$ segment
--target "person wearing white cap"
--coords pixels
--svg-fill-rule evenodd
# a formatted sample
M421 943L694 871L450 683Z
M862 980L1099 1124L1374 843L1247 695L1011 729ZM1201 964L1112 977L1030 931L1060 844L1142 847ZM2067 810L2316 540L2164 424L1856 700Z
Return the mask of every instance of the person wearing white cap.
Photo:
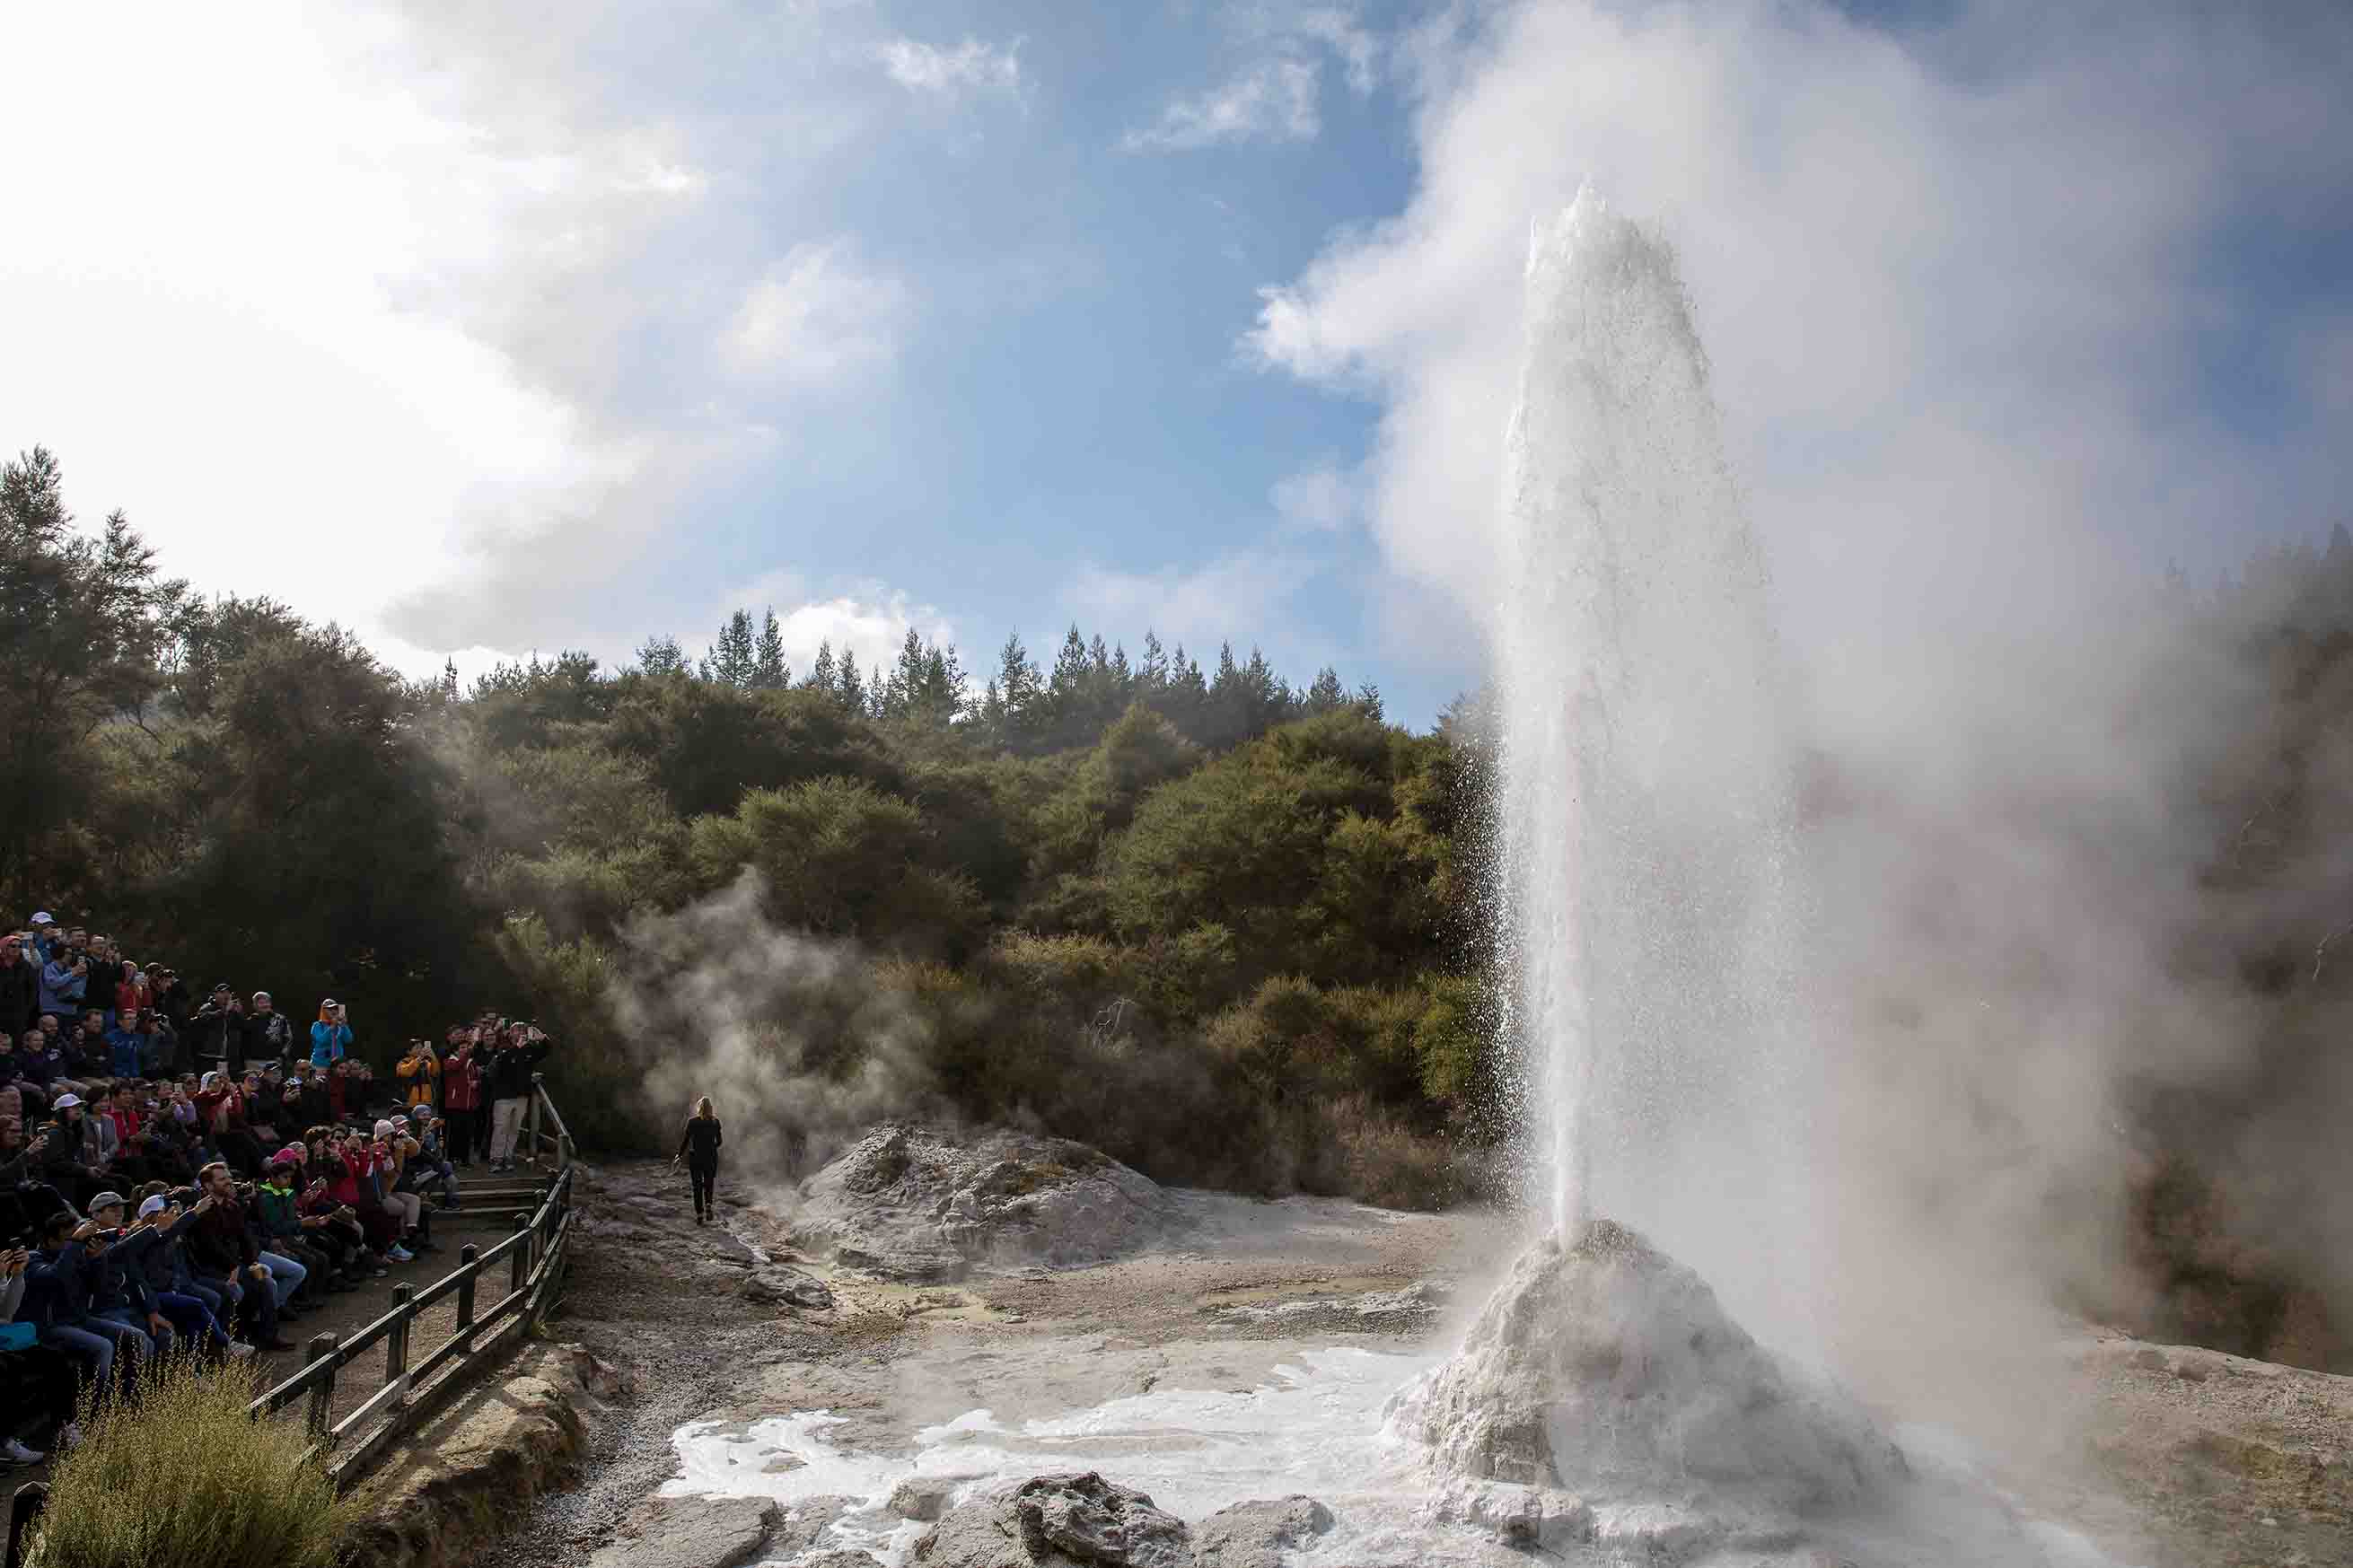
M184 1266L174 1254L180 1237L211 1208L212 1199L205 1198L183 1211L160 1194L145 1199L138 1208L137 1227L124 1242L125 1267L134 1277L134 1287L143 1291L149 1310L170 1323L183 1343L201 1346L209 1356L242 1359L252 1354L254 1346L231 1341L206 1303L196 1296L174 1289Z
M62 1191L79 1196L92 1193L101 1184L96 1142L92 1137L80 1096L69 1090L53 1100L51 1109L58 1121L36 1141L43 1178Z

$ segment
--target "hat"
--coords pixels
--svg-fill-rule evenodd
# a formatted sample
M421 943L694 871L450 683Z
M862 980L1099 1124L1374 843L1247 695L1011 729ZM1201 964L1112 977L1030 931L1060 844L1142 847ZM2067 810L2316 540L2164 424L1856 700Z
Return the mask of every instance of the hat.
M269 1158L269 1164L273 1169L290 1167L302 1163L304 1152L298 1146L290 1146L282 1149Z
M253 994L252 999L256 1002L271 999L270 994L267 991L258 991Z
M227 981L218 981L211 989L213 993L229 992L233 989Z
M32 917L32 924L37 928L54 923L54 917L49 911L37 911Z
M142 1220L167 1208L169 1205L167 1198L160 1194L149 1197L142 1201L138 1209L138 1217Z
M90 1202L87 1211L91 1215L109 1206L122 1207L126 1201L121 1194L111 1191L100 1191Z
M395 1131L394 1123L387 1120L379 1120L375 1125L374 1135L377 1137L386 1137L392 1135Z
M200 1088L207 1088L221 1078L222 1074L218 1069L206 1071L200 1078Z
M59 1096L52 1104L52 1110L60 1110L84 1104L78 1095L69 1092Z

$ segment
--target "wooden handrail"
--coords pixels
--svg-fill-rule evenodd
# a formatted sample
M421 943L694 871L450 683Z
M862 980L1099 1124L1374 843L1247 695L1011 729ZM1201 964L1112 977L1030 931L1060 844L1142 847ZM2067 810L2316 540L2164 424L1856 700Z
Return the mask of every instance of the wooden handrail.
M563 1267L574 1227L571 1198L575 1171L569 1158L570 1139L543 1087L533 1089L557 1130L553 1136L562 1158L535 1212L517 1215L511 1233L485 1250L466 1246L457 1268L418 1291L400 1286L391 1310L347 1338L324 1333L311 1341L305 1365L253 1400L248 1411L256 1419L267 1418L307 1398L316 1451L332 1451L387 1415L396 1421L421 1388L438 1385L434 1375L467 1356L494 1330L504 1331L509 1317L524 1310L535 1321L545 1310L552 1282ZM380 1342L388 1342L386 1376L375 1394L340 1420L327 1423L338 1371ZM411 1327L419 1313L454 1293L461 1296L461 1320L449 1340L411 1366ZM474 1310L474 1292L488 1268L507 1262L512 1287L485 1310ZM391 1435L388 1430L372 1435L337 1472L338 1486L348 1487L359 1479L358 1460L375 1458Z

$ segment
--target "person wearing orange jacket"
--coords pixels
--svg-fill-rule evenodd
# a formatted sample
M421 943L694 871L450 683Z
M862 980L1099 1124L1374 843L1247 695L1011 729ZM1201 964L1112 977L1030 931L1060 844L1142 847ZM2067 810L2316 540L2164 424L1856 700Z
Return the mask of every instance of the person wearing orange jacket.
M396 1066L397 1076L404 1081L406 1103L412 1109L420 1108L431 1109L436 1104L436 1091L444 1073L443 1066L427 1041L420 1039L410 1042L407 1052Z

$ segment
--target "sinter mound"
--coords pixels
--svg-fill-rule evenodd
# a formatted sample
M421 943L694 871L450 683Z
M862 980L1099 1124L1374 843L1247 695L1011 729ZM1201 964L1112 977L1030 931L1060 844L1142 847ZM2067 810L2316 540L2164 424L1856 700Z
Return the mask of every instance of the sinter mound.
M1124 1253L1165 1232L1174 1214L1166 1195L1148 1178L1082 1142L999 1130L961 1134L926 1127L886 1122L806 1181L793 1228L797 1245L830 1253L839 1263L910 1280L958 1279L973 1267L1064 1267L1096 1262Z
M1847 1400L1800 1378L1728 1319L1705 1282L1624 1226L1602 1220L1588 1225L1573 1247L1550 1237L1531 1247L1477 1320L1459 1353L1405 1389L1389 1407L1395 1428L1429 1445L1442 1475L1563 1490L1594 1505L1634 1500L1718 1511L1732 1503L1743 1513L1795 1514L1855 1503L1905 1469L1902 1457Z

